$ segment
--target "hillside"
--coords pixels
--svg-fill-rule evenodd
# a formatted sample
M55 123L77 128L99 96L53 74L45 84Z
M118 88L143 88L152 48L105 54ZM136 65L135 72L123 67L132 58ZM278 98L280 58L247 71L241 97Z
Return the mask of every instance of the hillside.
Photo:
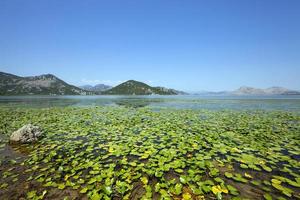
M180 92L177 91L172 89L169 89L161 87L152 87L144 83L133 80L129 80L108 90L104 92L103 93L103 94L116 95L151 95L155 94L162 95L176 95L180 93Z
M63 81L55 76L51 74L47 74L38 76L22 77L7 73L0 72L0 95L82 95L91 94L93 93L69 84Z

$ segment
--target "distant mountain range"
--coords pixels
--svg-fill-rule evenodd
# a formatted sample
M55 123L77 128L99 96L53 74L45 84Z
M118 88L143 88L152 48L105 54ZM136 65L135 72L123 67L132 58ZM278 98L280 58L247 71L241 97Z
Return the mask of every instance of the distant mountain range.
M7 73L0 72L0 95L88 95L93 93L69 84L51 74L48 74L37 76L22 77Z
M204 95L300 95L300 93L299 91L291 90L286 88L280 87L272 87L265 89L256 88L245 86L243 86L233 91L226 91L214 92L204 91L195 93L193 94Z
M243 86L236 90L232 92L232 94L239 95L299 95L300 93L299 91L291 90L286 88L280 87L272 87L265 89L254 88L252 87Z
M79 86L79 88L89 91L98 92L102 92L108 90L112 88L112 86L110 86L103 84L98 84L94 86L91 85L87 85Z
M3 72L0 72L0 95L97 95L101 94L106 95L184 95L188 93L163 87L153 87L141 82L133 80L129 80L114 87L102 84L99 84L94 86L86 85L78 87L69 84L51 74L36 76L23 77ZM236 90L232 91L210 92L203 91L193 94L206 95L300 95L299 91L292 90L281 87L271 87L266 89L262 89L244 86Z
M94 86L87 85L79 87L74 86L67 83L62 80L51 74L48 74L37 76L22 77L7 73L3 72L0 72L0 95L96 95L100 94L119 95L150 95L154 94L163 95L169 95L186 94L186 93L172 89L168 89L163 87L152 87L144 83L132 80L127 81L115 87L108 86L103 84L99 84Z

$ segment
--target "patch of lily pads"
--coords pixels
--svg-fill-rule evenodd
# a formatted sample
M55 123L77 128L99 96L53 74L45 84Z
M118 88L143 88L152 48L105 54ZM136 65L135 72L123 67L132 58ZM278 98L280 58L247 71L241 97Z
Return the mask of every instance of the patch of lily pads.
M6 136L23 125L29 123L41 126L46 134L42 140L36 143L21 146L28 152L23 159L14 158L7 161L7 157L1 158L0 173L0 196L15 199L23 198L34 199L53 199L59 194L65 194L66 199L84 198L95 199L250 199L300 199L300 115L296 113L277 111L232 111L182 110L162 109L158 112L153 111L149 108L120 107L105 107L77 108L73 107L40 109L18 108L0 108L0 134ZM0 145L0 156L6 146L4 141ZM247 186L255 189L256 194L248 193ZM10 196L22 187L22 191ZM21 147L12 147L16 149Z

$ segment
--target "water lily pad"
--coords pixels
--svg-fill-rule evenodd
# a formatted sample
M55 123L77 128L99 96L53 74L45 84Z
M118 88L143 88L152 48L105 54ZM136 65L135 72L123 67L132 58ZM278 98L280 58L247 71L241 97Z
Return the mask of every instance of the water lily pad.
M148 178L146 177L142 177L141 180L144 185L147 185L148 183Z
M227 185L228 191L229 189L230 194L235 195L235 196L239 194L238 190L234 187L230 185Z
M214 194L221 193L226 193L227 195L228 191L226 188L223 188L219 185L215 186L214 185L211 189Z
M89 188L85 187L81 189L80 192L81 193L85 193L89 190L87 189Z
M183 197L183 200L191 200L192 198L191 194L187 193L184 193L182 197Z
M272 181L272 186L283 193L284 194L289 197L291 197L293 192L292 190L283 186L278 183L273 183Z
M228 172L225 172L225 176L228 178L232 178L233 176L233 174Z
M180 195L182 192L182 184L178 183L175 185L175 193L176 195Z
M267 193L263 195L264 199L268 200L272 200L272 196L269 194Z

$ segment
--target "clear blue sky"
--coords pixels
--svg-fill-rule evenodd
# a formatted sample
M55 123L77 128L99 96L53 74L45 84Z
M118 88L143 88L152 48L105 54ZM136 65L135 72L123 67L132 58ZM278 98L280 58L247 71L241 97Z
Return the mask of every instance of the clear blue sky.
M189 91L212 90L232 90L244 85L258 87L281 86L293 89L300 89L300 0L190 0L186 1L180 0L78 0L0 0L0 71L12 73L23 76L51 73L70 83L77 85L100 82L114 84L130 79L145 81L153 85L159 85Z

